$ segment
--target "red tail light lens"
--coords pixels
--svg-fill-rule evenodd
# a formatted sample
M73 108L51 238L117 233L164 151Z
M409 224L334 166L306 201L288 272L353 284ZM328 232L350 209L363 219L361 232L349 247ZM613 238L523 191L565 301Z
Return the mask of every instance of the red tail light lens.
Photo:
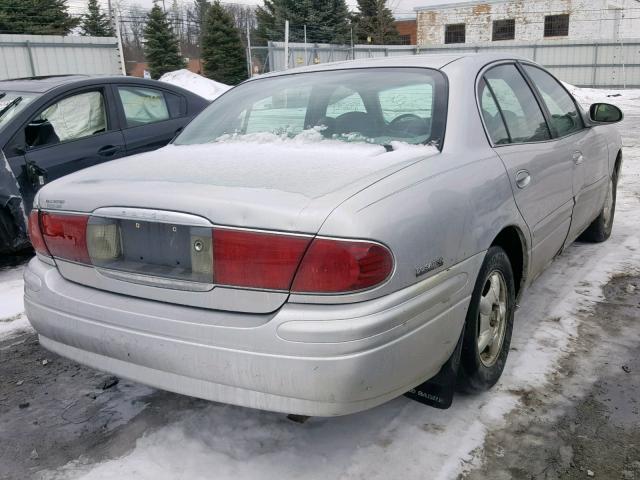
M91 264L87 248L86 235L88 216L80 215L56 214L44 212L40 215L42 237L50 254L55 257L81 263Z
M392 271L393 267L393 259L390 251L382 245L367 242L324 239L315 239L309 248L296 275L292 288L294 292L317 293L337 293L350 292L370 288L385 281Z
M281 290L289 290L294 275L302 257L310 241L310 237L281 235L257 232L214 229L213 234L213 261L214 279L216 284L254 288L259 288Z
M210 238L208 229L199 228L196 236L192 230L186 245L196 249L191 253L190 280L194 272L201 274L197 281L212 282L218 285L272 290L293 291L300 293L346 293L367 289L383 283L393 271L393 259L390 251L382 245L370 242L317 238L312 240L311 236L278 234L252 231L214 228ZM34 211L29 215L29 232L33 246L40 254L91 265L90 249L99 267L101 260L115 261L124 255L117 225L103 220L95 222L88 226L89 216ZM151 261L151 265L159 268L167 265ZM118 268L113 263L109 268ZM211 241L207 248L208 237Z
M37 209L33 209L30 214L28 220L28 230L31 243L36 252L42 255L50 257L51 255L48 250L45 243L41 233L39 217L39 212Z

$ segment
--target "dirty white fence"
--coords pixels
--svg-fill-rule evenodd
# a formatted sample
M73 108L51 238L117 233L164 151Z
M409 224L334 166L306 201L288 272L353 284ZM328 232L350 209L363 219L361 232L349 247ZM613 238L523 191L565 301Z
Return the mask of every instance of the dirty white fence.
M593 42L577 41L548 41L537 43L507 42L495 42L472 45L465 44L445 45L431 45L427 47L400 45L384 46L356 45L352 47L343 45L289 43L289 67L344 60L390 56L441 53L504 52L534 60L548 68L563 81L579 86L588 87L640 87L640 38L623 42L599 40ZM284 70L284 42L270 42L268 47L253 47L253 51L263 48L265 61L262 70L271 71Z
M64 74L123 74L123 65L117 38L105 37L58 36L52 35L18 35L0 34L0 79L17 78Z

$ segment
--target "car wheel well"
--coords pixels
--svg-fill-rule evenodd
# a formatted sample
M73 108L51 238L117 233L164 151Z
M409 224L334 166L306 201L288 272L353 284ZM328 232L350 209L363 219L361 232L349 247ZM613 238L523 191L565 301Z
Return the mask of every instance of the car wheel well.
M516 298L519 298L520 293L524 284L527 261L525 243L524 237L521 231L515 226L510 226L503 229L496 237L490 246L499 246L505 251L510 261L513 271L515 291Z
M622 160L622 150L619 150L616 159L614 166L614 171L616 178L619 178L620 171Z

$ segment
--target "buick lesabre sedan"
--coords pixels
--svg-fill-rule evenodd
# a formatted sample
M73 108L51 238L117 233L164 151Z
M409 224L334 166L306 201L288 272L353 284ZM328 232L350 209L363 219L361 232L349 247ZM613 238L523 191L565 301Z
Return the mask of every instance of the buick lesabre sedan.
M459 380L461 388L476 392L494 385L504 369L511 339L516 301L528 284L575 238L603 242L611 234L622 157L620 136L611 124L622 119L622 112L609 104L595 104L585 113L558 80L533 62L500 55L461 55L457 54L371 60L316 66L252 79L224 94L190 123L172 144L154 152L109 162L54 181L40 190L28 223L37 255L25 270L25 307L44 347L78 362L156 387L206 399L274 411L323 416L347 414L376 406L404 393L437 374L457 349L460 353Z

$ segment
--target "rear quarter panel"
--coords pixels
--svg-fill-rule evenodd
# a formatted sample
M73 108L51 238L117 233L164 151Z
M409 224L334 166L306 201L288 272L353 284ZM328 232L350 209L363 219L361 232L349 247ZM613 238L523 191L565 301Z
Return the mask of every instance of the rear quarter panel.
M351 301L393 292L428 278L488 249L494 239L504 226L515 225L526 231L514 202L510 185L502 163L491 149L480 149L463 160L457 155L439 154L412 165L380 181L346 201L329 216L320 230L319 235L372 239L385 243L394 254L395 269L389 281L374 291L345 296ZM471 283L475 282L477 270L467 272ZM441 264L433 269L425 267ZM479 268L478 263L468 263Z

